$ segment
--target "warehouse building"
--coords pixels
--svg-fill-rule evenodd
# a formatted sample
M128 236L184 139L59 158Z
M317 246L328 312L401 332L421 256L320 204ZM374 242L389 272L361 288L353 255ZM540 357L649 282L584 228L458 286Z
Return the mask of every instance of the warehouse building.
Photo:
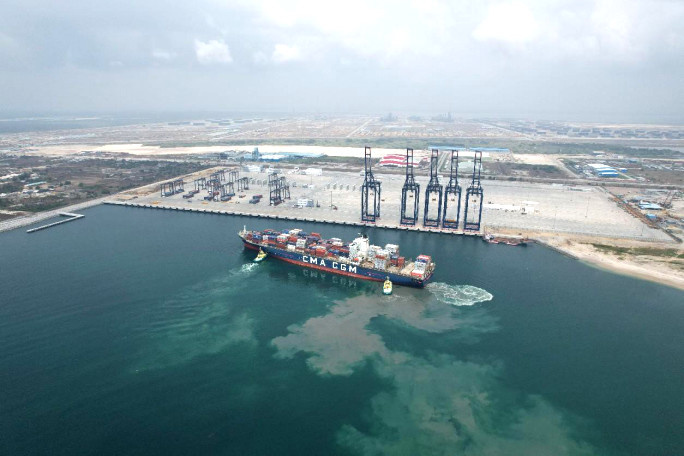
M619 175L617 171L613 168L607 165L598 163L592 163L587 165L587 166L591 168L594 174L600 177L618 177Z

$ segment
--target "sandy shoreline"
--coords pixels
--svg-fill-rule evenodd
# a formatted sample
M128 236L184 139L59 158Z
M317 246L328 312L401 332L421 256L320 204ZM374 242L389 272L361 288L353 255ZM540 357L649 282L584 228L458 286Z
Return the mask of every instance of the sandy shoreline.
M671 260L657 257L628 255L622 259L613 254L600 251L591 245L591 243L599 243L609 245L635 245L634 242L611 239L585 239L581 240L556 237L543 237L539 239L541 243L549 246L556 250L566 254L590 266L615 273L654 282L684 290L684 271L678 270ZM684 253L684 249L679 244L661 245L638 243L642 246L658 248L678 249L680 253Z

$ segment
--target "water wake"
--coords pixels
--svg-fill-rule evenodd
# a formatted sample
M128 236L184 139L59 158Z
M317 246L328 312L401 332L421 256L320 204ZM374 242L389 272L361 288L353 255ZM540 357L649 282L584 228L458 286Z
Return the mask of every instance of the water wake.
M493 295L483 289L469 285L452 285L440 282L427 284L426 289L432 293L440 302L456 306L471 306L478 303L493 300Z
M243 264L239 271L241 273L249 273L253 271L258 267L258 263L245 263L247 264Z

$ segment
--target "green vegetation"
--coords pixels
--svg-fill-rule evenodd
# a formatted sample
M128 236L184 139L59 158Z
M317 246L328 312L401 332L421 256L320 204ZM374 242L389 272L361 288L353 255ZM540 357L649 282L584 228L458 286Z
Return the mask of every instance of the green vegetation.
M18 181L13 181L3 184L0 185L0 193L9 193L21 191L23 188L24 184Z
M171 162L156 160L83 159L76 161L71 159L33 156L23 156L19 157L9 157L0 169L0 175L19 169L32 169L40 172L40 179L57 184L55 190L48 193L43 192L39 195L10 195L0 198L0 208L32 212L38 212L62 207L69 204L116 193L120 191L175 177L203 169L207 166L197 163ZM11 181L0 184L0 193L14 193L23 189L24 182L20 182L20 178L28 179L29 173L24 173ZM61 189L61 181L70 187Z
M675 249L663 249L648 247L636 247L632 248L612 246L603 244L598 244L592 243L591 245L598 250L604 253L610 253L618 255L652 256L657 257L667 257L671 258L684 259L684 253L679 253L679 251Z

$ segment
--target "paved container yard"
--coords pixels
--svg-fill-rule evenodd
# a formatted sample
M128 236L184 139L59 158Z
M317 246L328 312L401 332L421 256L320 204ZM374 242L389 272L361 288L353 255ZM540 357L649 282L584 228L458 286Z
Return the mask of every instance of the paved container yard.
M483 181L484 194L483 229L492 232L504 228L519 230L524 235L526 230L581 234L608 237L664 241L671 240L664 232L649 227L617 206L603 190L597 187L571 186L552 184L534 184L518 182ZM183 198L184 193L161 198L159 190L131 199L124 194L121 199L137 204L157 206L214 210L336 222L360 222L360 188L363 178L358 172L325 172L320 176L311 176L299 174L284 174L290 184L291 199L277 206L269 206L268 177L266 173L241 172L240 176L250 178L250 188L228 202L207 202L202 199L208 192L202 191L190 200ZM386 226L398 226L402 185L405 177L398 175L375 174L382 183L381 217L377 223ZM420 175L416 180L421 186L420 211L418 227L422 226L424 195L427 178ZM298 200L304 198L313 199L314 207L294 208ZM259 204L249 204L249 199L256 194L262 194L263 198ZM461 180L463 191L461 219L465 202L465 188L469 182ZM192 180L186 180L186 191L193 188ZM446 186L448 180L442 176L441 183Z

